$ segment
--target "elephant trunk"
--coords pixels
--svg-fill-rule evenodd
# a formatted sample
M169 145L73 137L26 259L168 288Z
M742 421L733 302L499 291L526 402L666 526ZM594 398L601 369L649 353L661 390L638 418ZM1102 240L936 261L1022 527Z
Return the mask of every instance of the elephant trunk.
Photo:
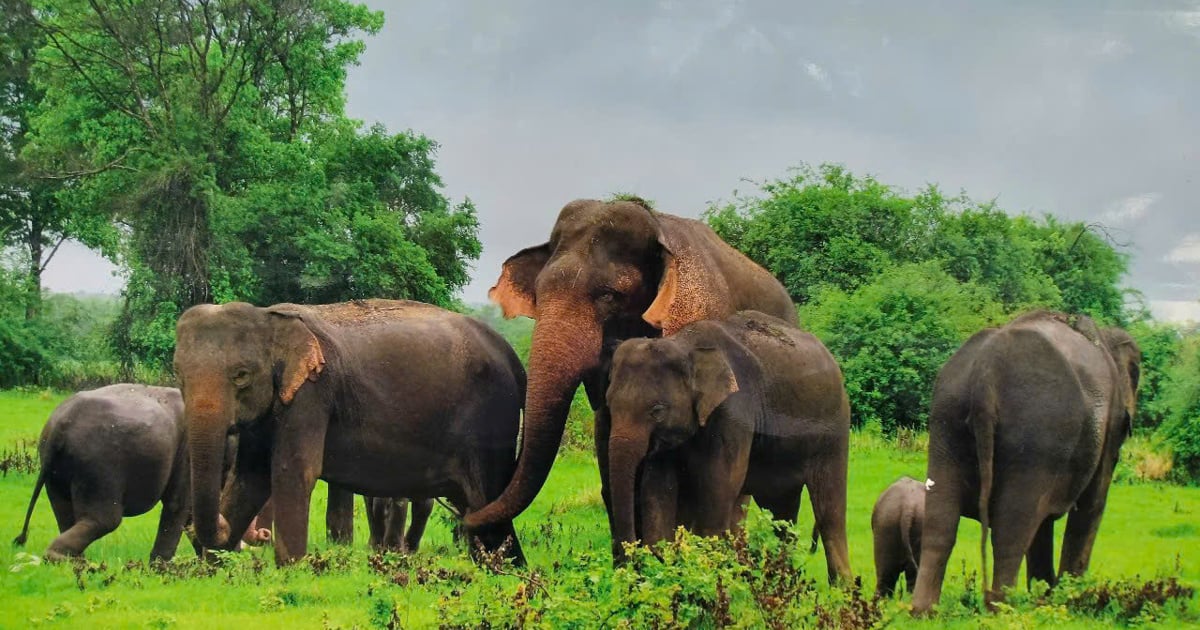
M190 453L193 519L197 537L202 545L209 548L224 548L228 543L229 535L228 526L219 511L227 432L232 420L231 406L221 403L222 398L215 396L193 395L185 399L185 415L188 431L188 445Z
M572 398L585 373L597 365L601 348L601 330L591 313L566 314L566 310L551 306L539 308L539 319L532 334L522 444L514 475L501 495L483 508L466 516L466 526L473 529L510 520L527 508L542 487L549 473L561 441Z
M636 521L637 481L639 470L648 450L650 433L646 430L634 434L614 432L610 437L608 448L613 531L613 548L614 558L618 563L624 559L623 543L636 542L638 538Z

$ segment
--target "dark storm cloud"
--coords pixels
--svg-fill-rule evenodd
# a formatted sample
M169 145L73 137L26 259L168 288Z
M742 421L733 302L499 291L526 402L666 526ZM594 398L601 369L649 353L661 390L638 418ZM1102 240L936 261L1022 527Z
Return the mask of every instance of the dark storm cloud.
M980 198L996 197L1007 210L1106 222L1135 258L1130 284L1161 304L1179 300L1200 320L1200 253L1189 255L1187 236L1200 232L1194 203L1200 134L1200 3L1108 3L1080 0L1044 7L1042 3L842 2L814 3L705 0L582 2L527 0L474 2L368 2L387 13L386 25L349 77L350 114L397 129L414 128L441 142L440 168L452 197L470 196L479 206L485 249L465 298L481 302L508 254L544 240L559 207L572 198L632 190L656 201L663 210L695 217L711 201L751 188L740 179L778 176L799 162L837 161L910 190L930 182Z

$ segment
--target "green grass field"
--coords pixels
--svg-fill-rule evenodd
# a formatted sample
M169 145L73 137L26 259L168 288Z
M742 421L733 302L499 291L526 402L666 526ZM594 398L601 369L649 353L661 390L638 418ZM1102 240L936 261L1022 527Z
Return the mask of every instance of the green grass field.
M0 627L60 626L216 628L251 623L260 628L368 627L386 622L394 605L399 627L428 627L460 617L461 607L505 607L527 596L528 580L477 569L451 541L448 514L438 506L419 553L415 559L376 558L376 569L370 568L361 502L357 503L356 539L352 549L329 548L324 541L324 487L315 492L309 538L321 561L276 570L269 547L244 552L220 569L205 571L184 539L172 571L145 568L158 512L127 519L118 530L94 544L87 552L88 565L31 565L21 551L39 556L57 532L45 495L34 512L28 547L23 551L0 544ZM552 570L580 572L571 583L607 583L614 579L595 463L590 453L567 453L558 460L544 492L516 524L530 562L556 606L601 607L600 602L580 599ZM1091 565L1091 575L1102 578L1177 575L1190 586L1200 583L1200 489L1156 484L1114 485ZM851 454L848 523L852 566L867 590L874 587L869 517L876 496L900 474L923 478L925 454L856 434ZM890 625L930 627L1094 627L1102 621L1046 607L989 615L982 620L963 614L919 623L898 612ZM0 392L0 451L11 451L19 440L35 441L44 420L63 396ZM10 473L0 479L0 521L5 539L17 535L35 478L33 474ZM964 519L942 602L963 598L966 576L977 570L979 526ZM795 552L796 561L824 592L824 556ZM1181 612L1175 611L1157 625L1170 628L1195 622L1200 605L1194 595ZM813 519L808 505L801 508L799 528L805 540ZM615 621L598 618L584 626L621 625ZM742 619L737 622L750 628L762 625L762 620Z

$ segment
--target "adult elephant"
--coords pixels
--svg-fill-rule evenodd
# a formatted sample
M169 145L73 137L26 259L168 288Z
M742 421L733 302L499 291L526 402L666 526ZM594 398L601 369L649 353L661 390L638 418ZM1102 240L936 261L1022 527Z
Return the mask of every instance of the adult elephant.
M276 561L282 565L306 554L310 496L317 478L365 496L445 497L462 513L479 508L500 494L513 470L525 375L518 357L500 336L480 321L430 305L407 301L369 300L318 306L283 304L262 308L243 303L193 306L177 323L175 369L181 383L190 446L194 518L198 538L205 547L232 548L231 531L243 531L270 495L274 510ZM512 560L524 561L510 520L468 530L489 550L505 549ZM221 478L226 433L240 436L232 476L222 493Z
M1141 353L1129 334L1117 328L1100 330L1086 317L1038 311L1021 316L1002 328L982 330L967 341L943 367L936 382L929 424L929 461L922 548L912 608L922 614L938 602L947 562L954 545L960 516L978 519L982 526L981 559L986 600L990 603L1002 599L1002 588L1013 586L1023 558L1027 559L1027 577L1054 584L1053 522L1068 513L1058 572L1079 575L1087 568L1121 445L1130 432L1135 408ZM987 570L987 541L991 533L995 571L989 589Z
M611 354L625 338L666 336L697 320L724 318L740 310L758 310L796 325L796 311L785 289L770 273L721 240L708 226L698 221L660 213L637 201L575 200L561 210L547 243L522 250L505 261L498 283L488 293L507 318L526 316L536 319L529 358L529 380L522 445L515 474L502 495L486 507L465 517L468 528L509 521L529 505L545 482L560 443L571 399L582 381L595 414L595 441L602 482L602 494L612 522L608 467L609 416L605 398Z

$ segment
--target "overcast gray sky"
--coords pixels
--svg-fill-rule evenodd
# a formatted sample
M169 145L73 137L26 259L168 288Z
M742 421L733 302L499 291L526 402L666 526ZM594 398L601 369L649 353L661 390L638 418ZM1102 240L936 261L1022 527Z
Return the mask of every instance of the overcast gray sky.
M386 11L386 24L349 77L349 114L397 130L412 128L440 142L439 169L451 198L471 197L479 208L484 249L464 299L483 302L503 260L517 249L544 241L560 206L572 199L629 190L651 199L664 211L695 217L711 202L753 188L743 180L780 176L799 162L835 161L911 191L929 181L980 198L997 197L1003 209L1104 222L1135 258L1129 284L1145 292L1160 317L1200 319L1200 134L1200 2L1009 2L826 2L707 0L580 2L558 0L367 2ZM60 253L45 279L54 290L116 290L120 284L106 264L75 247Z

